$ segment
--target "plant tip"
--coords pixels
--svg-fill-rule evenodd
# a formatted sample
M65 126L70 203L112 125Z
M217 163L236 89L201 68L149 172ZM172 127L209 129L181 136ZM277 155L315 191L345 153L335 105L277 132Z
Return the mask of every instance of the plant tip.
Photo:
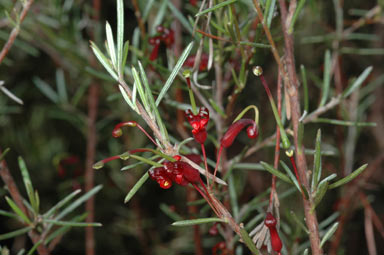
M104 162L102 161L100 161L98 162L93 165L93 169L97 169L96 170L101 168L104 167Z

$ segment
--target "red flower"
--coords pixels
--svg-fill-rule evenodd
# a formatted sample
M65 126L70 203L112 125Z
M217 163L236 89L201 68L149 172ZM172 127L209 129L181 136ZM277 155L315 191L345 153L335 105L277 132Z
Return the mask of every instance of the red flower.
M208 55L204 53L201 56L200 64L199 67L199 71L203 71L207 70L208 62ZM184 63L184 67L185 66L192 68L194 66L196 55L192 55L188 57Z
M280 253L280 252L282 248L282 243L278 233L276 229L277 220L275 218L270 212L268 212L265 220L264 223L268 228L270 232L272 249L277 252Z
M148 42L155 47L153 48L150 56L150 60L153 61L158 57L158 53L160 46L161 42L163 42L168 48L172 46L174 42L174 31L171 29L166 28L162 26L158 26L156 29L158 33L158 35L149 38Z
M200 174L197 169L193 168L192 166L185 162L181 161L174 162L165 162L163 167L159 167L152 169L148 172L149 176L154 180L157 181L161 188L166 189L170 188L174 182L182 186L184 186L190 183L196 183L200 181Z
M207 137L206 125L208 124L209 118L209 112L207 108L203 107L201 107L198 114L194 115L190 109L185 112L185 114L189 122L192 127L192 132L196 141L202 144L204 143Z

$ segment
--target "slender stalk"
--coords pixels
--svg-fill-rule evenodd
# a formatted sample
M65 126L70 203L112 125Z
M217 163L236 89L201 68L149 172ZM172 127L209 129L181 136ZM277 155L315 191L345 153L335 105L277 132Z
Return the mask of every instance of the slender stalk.
M19 20L17 21L17 25L14 27L9 36L8 40L4 46L3 47L0 53L0 64L1 64L3 60L8 53L12 46L16 38L20 31L20 26L23 21L25 18L34 0L29 0L24 3L24 4L22 12L21 12Z
M135 10L135 15L139 25L139 27L141 34L140 34L143 41L146 37L146 31L144 23L142 19L141 14L137 0L132 0L132 4Z
M303 145L299 145L298 137L299 131L299 120L301 115L300 110L300 104L298 90L298 82L296 74L293 44L293 37L287 31L288 28L286 24L287 16L287 8L284 0L279 0L279 3L281 11L281 21L284 37L286 58L286 62L288 73L288 77L289 79L288 84L286 84L290 102L291 104L291 112L294 135L295 152L298 174L301 182L308 191L309 189L309 183L307 177L307 165ZM306 218L306 224L310 232L309 236L313 255L320 255L324 253L320 245L320 239L316 212L312 211L313 205L312 197L310 195L308 200L303 197L304 210Z
M99 92L99 87L96 81L94 80L89 88L88 97L88 111L87 134L86 155L85 178L85 192L87 192L94 187L94 174L93 163L95 160L96 146L97 142L96 125L96 120L98 112L98 106L99 100L98 96ZM85 245L86 255L95 255L95 247L94 228L90 226L85 228ZM86 220L87 223L94 222L94 210L95 212L94 205L95 201L93 196L85 203L85 209L88 213ZM93 0L93 4L94 14L93 19L97 22L99 21L101 2L100 0ZM95 66L96 64L95 58L91 58L91 65ZM96 32L97 31L92 31L90 36L94 37Z

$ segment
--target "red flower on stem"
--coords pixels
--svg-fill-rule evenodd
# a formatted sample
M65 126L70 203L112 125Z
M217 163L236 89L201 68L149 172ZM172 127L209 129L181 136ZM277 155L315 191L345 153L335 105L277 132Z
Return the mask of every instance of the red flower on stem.
M240 119L232 124L228 129L222 138L221 141L219 150L215 169L214 174L215 177L216 175L221 155L223 148L227 148L231 146L233 144L234 140L240 132L243 129L248 126L246 130L247 134L249 138L253 139L257 138L258 134L258 129L257 125L255 121L251 119Z
M280 254L282 247L282 243L276 228L277 221L275 217L271 214L273 213L268 212L266 218L264 222L265 226L267 226L269 230L271 238L271 243L272 249Z
M153 61L157 59L160 46L161 43L163 42L167 48L170 48L173 44L175 39L174 38L174 31L171 29L166 28L162 26L158 26L156 29L158 35L149 38L148 42L153 46L154 46L150 55L150 60Z
M207 70L208 64L208 55L204 53L202 53L199 66L199 71L203 71ZM188 57L184 63L184 67L185 66L192 68L194 68L193 67L195 63L196 55L192 55Z
M208 124L209 118L209 112L207 108L203 107L201 107L198 114L194 115L190 109L186 110L185 114L189 122L192 127L192 132L196 141L202 145L205 141L207 137L206 125Z

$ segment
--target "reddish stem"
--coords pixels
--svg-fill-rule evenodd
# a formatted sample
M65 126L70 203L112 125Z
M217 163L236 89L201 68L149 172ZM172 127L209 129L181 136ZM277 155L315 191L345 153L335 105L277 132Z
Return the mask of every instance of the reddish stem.
M121 136L122 134L122 132L121 127L126 126L132 127L136 127L140 129L151 141L156 147L160 147L159 146L156 142L145 130L142 126L135 121L130 121L126 122L122 122L116 125L112 132L112 135L116 138Z
M204 144L202 142L201 147L202 150L204 161L206 173L206 178L208 189L209 187L209 180L208 175L209 171L207 163L207 160L205 148Z

